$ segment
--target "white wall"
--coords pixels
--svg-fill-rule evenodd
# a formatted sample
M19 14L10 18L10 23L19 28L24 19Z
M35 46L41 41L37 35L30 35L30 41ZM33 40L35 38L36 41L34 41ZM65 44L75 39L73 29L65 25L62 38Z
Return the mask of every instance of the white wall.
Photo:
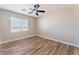
M53 38L57 40L66 42L77 45L79 46L79 7L78 9L79 6L75 7L77 6L71 6L73 7L69 7L64 9L59 10L59 11L47 13L47 14L43 16L38 18L38 34L44 36L49 37L53 39Z
M0 33L0 42L1 40L1 31Z
M0 25L0 42L2 38L1 33L1 22ZM1 14L0 16L0 21L1 19Z
M18 14L12 12L4 11L0 10L0 30L2 39L0 41L1 42L7 41L15 39L29 36L37 34L36 33L36 19L31 17ZM11 33L10 30L10 16L14 16L28 19L29 23L29 31L19 32L15 33Z
M1 29L0 31L0 42L1 40Z

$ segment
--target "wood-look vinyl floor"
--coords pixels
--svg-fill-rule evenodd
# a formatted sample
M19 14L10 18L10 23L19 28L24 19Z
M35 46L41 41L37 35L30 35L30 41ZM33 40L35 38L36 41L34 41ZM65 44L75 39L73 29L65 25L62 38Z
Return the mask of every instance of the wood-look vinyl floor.
M79 48L74 47L69 45L64 44L54 41L53 41L39 37L35 37L37 36L25 39L19 40L18 40L11 42L0 45L0 55L79 55Z

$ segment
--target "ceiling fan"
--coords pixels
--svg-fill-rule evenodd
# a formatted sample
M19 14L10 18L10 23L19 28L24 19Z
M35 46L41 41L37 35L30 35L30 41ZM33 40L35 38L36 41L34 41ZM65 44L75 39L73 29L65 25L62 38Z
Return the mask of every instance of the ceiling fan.
M35 4L34 7L35 8L30 8L31 12L30 12L27 14L35 13L37 17L39 14L40 13L45 13L45 10L39 10L40 5L39 4ZM22 11L27 11L25 9Z

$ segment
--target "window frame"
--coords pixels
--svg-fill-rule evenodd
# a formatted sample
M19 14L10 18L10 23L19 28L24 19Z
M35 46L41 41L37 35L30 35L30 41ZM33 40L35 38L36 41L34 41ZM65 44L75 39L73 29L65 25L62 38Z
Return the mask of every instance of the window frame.
M13 16L11 16L10 19L10 32L14 33L19 32L29 31L29 23L28 19L24 18L17 17ZM20 24L16 26L19 30L17 31L12 31L12 18L14 18L13 21L14 19L19 20L18 22ZM23 28L22 24L23 26L22 22L25 21L26 21L26 25L27 23L26 28L27 29L23 29ZM16 28L15 30L17 30ZM16 21L16 23L17 23L17 22ZM25 25L24 24L24 26L25 26ZM19 26L19 27L18 28L18 26Z

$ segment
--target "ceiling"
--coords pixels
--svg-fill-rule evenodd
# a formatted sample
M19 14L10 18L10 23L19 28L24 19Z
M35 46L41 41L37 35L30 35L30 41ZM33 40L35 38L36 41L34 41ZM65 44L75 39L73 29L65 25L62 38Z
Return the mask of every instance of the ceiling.
M32 11L28 9L31 8L33 8L33 4L0 4L0 9L2 9L14 12L22 14L31 16L36 17L42 16L46 14L46 13L53 12L54 12L61 9L69 6L70 5L65 5L59 4L61 5L57 4L40 4L40 8L38 8L46 11L45 13L40 13L39 16L36 16L33 12L32 14L28 14L28 12ZM21 10L23 9L26 9L26 11Z

